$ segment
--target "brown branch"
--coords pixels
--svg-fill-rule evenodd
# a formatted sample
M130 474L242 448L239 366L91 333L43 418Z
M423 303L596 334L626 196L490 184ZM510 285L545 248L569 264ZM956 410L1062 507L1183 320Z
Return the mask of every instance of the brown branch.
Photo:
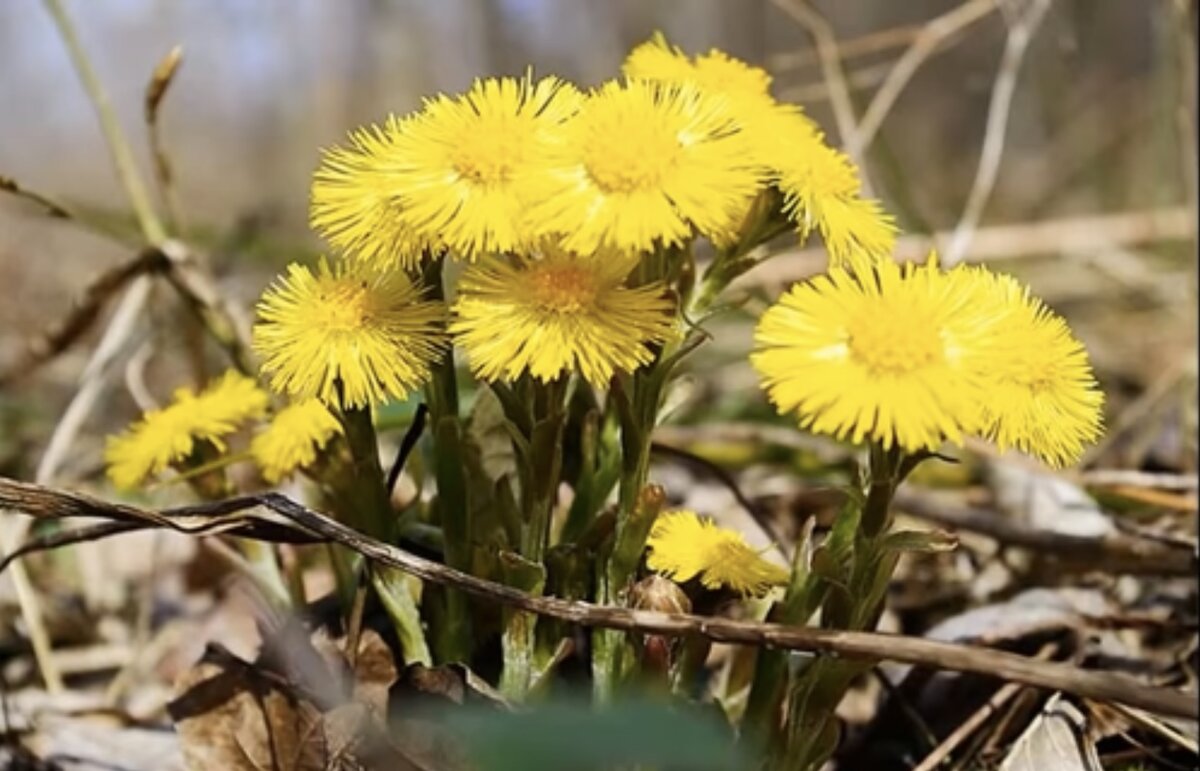
M23 354L0 370L0 387L6 386L34 372L37 368L66 351L91 327L108 301L137 276L157 270L166 264L162 254L157 249L148 249L117 265L95 278L72 304L66 315L29 342Z
M514 588L475 577L370 538L277 493L238 498L203 507L188 507L159 512L105 503L89 497L0 477L0 508L40 516L93 516L126 521L134 520L180 530L205 518L201 512L214 512L226 524L258 522L277 525L287 523L300 532L342 544L370 560L397 568L421 579L460 590L483 599L576 624L671 636L699 635L714 641L809 651L857 659L898 661L931 668L977 673L1047 689L1067 692L1099 701L1123 703L1166 715L1200 719L1200 712L1194 695L1173 689L1143 685L1121 674L1082 670L1066 664L1046 662L996 650L898 635L801 627L681 614L660 613L531 595ZM252 513L258 507L268 508L277 518Z
M1170 576L1194 576L1200 563L1191 549L1118 531L1096 537L1073 535L1035 528L991 510L961 506L940 495L908 487L897 491L894 504L896 509L943 526L980 533L1007 545L1029 548L1084 567L1101 568L1111 573Z

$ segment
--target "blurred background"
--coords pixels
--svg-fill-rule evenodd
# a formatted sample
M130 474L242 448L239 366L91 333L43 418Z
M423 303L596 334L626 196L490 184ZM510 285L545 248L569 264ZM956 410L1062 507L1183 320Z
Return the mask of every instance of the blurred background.
M459 92L481 75L555 74L589 87L616 75L627 52L659 30L690 55L716 47L770 71L775 96L802 104L838 146L847 146L866 115L878 127L859 159L871 190L900 223L899 257L920 258L933 246L946 253L972 196L980 203L962 257L1017 275L1067 319L1087 346L1107 398L1108 434L1084 466L1166 472L1174 487L1133 487L1104 499L1105 514L1066 476L993 474L996 506L1026 519L1042 530L1101 537L1136 526L1194 562L1196 495L1196 2L1190 0L547 0L74 0L66 4L149 182L153 177L143 93L157 63L178 44L184 59L160 109L161 137L172 167L183 240L207 257L225 295L247 307L289 261L312 261L324 247L306 226L309 182L321 152L358 126L417 108L425 95ZM42 0L0 0L0 177L70 207L82 222L52 217L28 196L0 195L0 374L17 362L30 341L65 314L91 280L134 255L141 238L89 100ZM120 669L109 692L129 691L156 721L173 677L192 666L208 639L249 657L258 649L252 608L234 592L212 603L202 595L224 579L187 537L77 546L78 563L48 554L34 575L52 637L80 678ZM736 471L745 489L789 522L832 508L820 485L846 482L849 460L766 422L777 421L746 361L754 319L789 283L822 268L826 259L815 243L793 245L740 280L747 304L712 325L715 340L698 352L663 437ZM138 406L198 377L200 337L175 294L159 285L141 322L98 385L101 394L46 478L34 472L112 313L102 316L80 342L28 377L0 385L0 474L114 495L102 483L103 438L137 416ZM1053 549L1028 562L1010 561L1002 543L968 535L956 554L937 555L901 572L884 628L925 634L937 619L1031 588L1055 599L1108 592L1126 606L1185 628L1186 646L1170 639L1160 672L1181 668L1195 682L1195 582L1143 562L1118 577L1121 567L1061 576ZM43 706L8 574L0 584L0 670L6 683L31 685L32 711ZM716 516L739 507L711 474L664 463L654 473L675 497ZM924 485L952 484L972 506L988 500L972 453ZM148 653L131 654L128 639L150 635L152 599L163 617L189 616ZM843 715L864 725L874 716L875 692ZM1013 603L1004 619L1023 636L1030 606ZM386 443L397 441L413 405L398 405ZM964 717L958 701L942 697L952 725ZM995 178L980 172L982 154L994 161ZM1077 529L1093 513L1098 532ZM1028 492L1050 489L1052 506ZM1152 659L1144 645L1129 660ZM123 734L112 745L132 754Z
M843 145L830 103L830 86L811 36L788 2L769 0L628 0L600 3L581 0L359 0L334 3L321 0L110 0L70 4L82 39L146 170L151 169L141 102L153 66L177 43L185 58L160 113L187 240L207 250L230 295L250 302L280 265L315 255L322 247L306 226L307 187L321 148L338 142L355 126L414 109L425 94L462 91L476 76L520 73L529 68L591 85L616 74L627 51L659 29L690 54L718 47L772 72L776 96L799 102ZM966 256L1018 274L1070 320L1091 349L1115 411L1159 382L1188 370L1195 350L1195 4L1184 0L1054 0L1019 64L1003 134L999 171ZM860 119L907 49L941 27L958 26L934 43L879 125L863 161L868 179L910 237L900 245L903 256L916 256L932 243L942 246L961 215L975 176L1005 42L1029 2L827 1L810 4L828 20L853 112ZM0 8L0 172L26 187L59 198L97 222L133 233L133 223L92 110L48 15L37 0L6 0ZM69 222L50 219L36 206L8 195L0 200L0 356L11 356L48 323L48 309L63 309L91 277L129 254L127 247ZM22 394L21 414L54 420L89 348L79 345ZM771 294L813 267L802 255L779 258L747 281ZM731 337L739 361L749 340L745 323ZM116 415L131 413L133 404L116 396Z

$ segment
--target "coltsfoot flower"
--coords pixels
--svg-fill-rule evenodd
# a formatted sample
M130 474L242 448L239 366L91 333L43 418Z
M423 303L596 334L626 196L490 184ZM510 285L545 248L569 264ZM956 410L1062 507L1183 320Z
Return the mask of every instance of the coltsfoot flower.
M432 364L445 348L443 303L421 299L421 290L401 271L383 270L369 263L340 261L333 268L322 258L315 272L302 265L291 264L286 275L267 289L259 303L253 346L263 358L263 371L269 375L272 388L297 398L318 398L327 405L358 408L380 403L390 398L402 398L427 381Z
M584 258L556 247L543 247L541 256L509 259L491 258L467 269L460 280L451 331L466 351L473 371L484 380L514 380L526 371L545 382L576 371L595 386L605 386L616 371L629 372L651 361L651 344L664 342L673 330L673 305L661 283L633 288L626 286L626 278L636 263L636 256L605 251Z
M416 268L428 253L443 248L436 234L418 233L400 215L402 202L395 189L394 171L405 163L403 149L397 145L412 121L391 115L383 126L370 125L351 132L348 145L327 149L314 175L311 190L310 225L320 234L350 257L369 262L384 268Z
M529 203L522 195L531 182L546 171L546 146L565 120L575 113L583 99L576 87L551 76L535 82L529 77L480 79L466 93L456 97L441 95L427 101L421 111L403 120L392 119L382 128L367 128L354 134L350 148L330 151L314 179L312 221L317 230L350 253L412 268L420 259L421 249L447 248L452 256L470 260L484 253L509 252L523 247L529 240L522 215Z
M1003 332L993 359L988 363L989 377L988 397L983 404L985 411L983 435L1003 450L1014 448L1033 455L1051 467L1063 467L1078 461L1086 446L1096 441L1102 433L1103 392L1099 390L1085 348L1072 334L1066 322L1014 280L1005 276L993 276L994 299L1005 314Z
M656 520L647 542L647 567L681 584L698 576L702 585L710 589L726 587L746 596L761 596L775 586L785 584L790 576L787 570L763 559L760 552L750 547L740 532L716 526L714 522L691 511L682 510L662 514Z
M278 483L298 470L307 468L316 462L319 453L332 438L343 433L341 424L318 399L308 398L289 405L278 412L264 430L255 436L250 445L251 455L260 468L264 479L273 484Z
M608 82L588 96L576 116L563 125L562 139L547 156L553 171L532 181L526 198L534 202L528 219L536 233L562 236L564 247L580 253L590 253L604 247L644 252L660 244L680 244L697 233L716 239L731 239L756 192L761 175L746 135L740 130L727 99L705 92L691 83L669 84L633 79L624 83Z
M785 199L784 213L796 224L800 238L806 238L815 230L820 233L834 265L847 264L848 260L864 258L871 262L892 253L897 227L878 201L864 197L858 170L845 154L828 145L816 124L796 106L776 101L770 93L770 74L715 49L691 58L658 34L632 51L624 64L626 75L671 83L690 83L707 92L721 95L729 100L735 120L749 140L757 161L766 172L765 183L775 184Z
M108 438L105 455L108 476L116 488L123 490L131 490L148 478L191 456L199 442L208 442L219 450L224 450L223 438L237 430L245 421L263 415L268 401L267 395L250 378L230 370L198 394L186 387L177 389L170 404L160 409L149 410L125 432Z
M780 413L796 412L803 427L859 443L868 440L912 451L937 448L945 440L960 442L984 398L986 382L981 362L993 352L997 333L997 315L987 301L988 283L979 273L961 268L944 273L932 258L923 266L882 261L869 272L853 274L839 266L809 281L796 285L762 316L755 333L755 351L750 358Z

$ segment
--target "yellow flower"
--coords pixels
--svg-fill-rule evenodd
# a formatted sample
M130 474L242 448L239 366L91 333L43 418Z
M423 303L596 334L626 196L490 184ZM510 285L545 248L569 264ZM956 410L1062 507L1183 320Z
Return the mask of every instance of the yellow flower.
M177 389L170 404L163 408L148 411L122 434L108 438L105 454L108 476L116 488L124 490L132 489L148 477L161 472L174 463L187 459L195 450L197 442L208 442L220 450L224 449L223 437L235 431L246 420L263 415L267 404L267 396L252 380L231 370L198 395L188 388Z
M995 442L1001 450L1015 448L1034 455L1050 466L1062 467L1077 461L1087 446L1101 436L1103 396L1097 385L1084 347L1072 334L1065 321L1013 280L1003 276L995 276L993 286L997 301L1009 311L1003 322L1003 335L997 351L989 363L990 381L987 398L984 402L986 426L984 435Z
M478 80L467 94L453 99L443 96L430 100L397 140L397 147L406 161L392 172L390 185L403 204L400 216L414 231L439 238L457 256L472 259L483 253L513 252L529 240L522 227L523 213L529 202L522 196L528 181L545 173L547 144L583 101L577 88L551 76L534 83L528 75L522 79L507 78Z
M785 198L785 213L795 222L801 238L807 238L814 229L820 233L835 265L860 257L875 259L891 253L897 232L893 221L877 201L863 198L857 169L844 154L829 146L817 126L794 105L779 103L771 95L769 74L715 49L690 59L679 49L670 45L660 33L631 52L624 65L627 75L674 83L691 83L710 93L719 94L729 99L735 119L747 136L761 166L769 171L769 181L776 185Z
M871 271L854 275L841 267L796 286L763 314L755 333L756 349L750 358L779 412L797 411L801 426L859 443L868 440L909 450L936 449L944 439L961 442L962 433L976 428L979 403L983 403L985 378L982 364L995 346L997 311L987 301L989 283L979 272L961 268L943 273L932 258L923 266L879 262Z
M567 249L588 254L603 246L624 250L650 250L657 244L679 244L697 232L714 239L731 239L758 187L760 173L744 133L738 128L726 98L704 92L691 84L661 84L640 79L625 83L609 82L590 94L577 115L565 124L562 139L548 156L553 172L530 181L527 199L534 202L530 214L531 227L539 234L560 234Z
M336 245L369 258L381 257L411 268L420 259L421 248L447 247L454 256L471 259L483 253L514 251L528 241L522 225L527 202L522 196L528 178L545 173L545 146L564 121L576 111L583 98L576 88L552 76L535 82L528 77L477 80L469 91L455 98L440 95L428 101L420 112L404 120L391 119L385 128L369 128L354 135L352 149L330 151L313 181L313 224Z
M315 397L332 406L360 407L402 397L428 380L431 364L444 349L444 306L439 302L422 300L420 290L402 272L384 270L364 262L340 262L333 268L322 258L316 272L297 264L290 265L287 275L267 290L258 304L258 319L254 331L254 348L265 359L262 366L275 390L297 397Z
M717 49L712 49L706 54L698 55L692 60L678 48L671 45L660 32L656 32L651 39L633 49L622 67L627 77L673 82L692 82L704 89L730 97L739 108L756 101L762 104L774 104L769 92L772 77L764 70L747 64Z
M785 584L789 578L789 571L763 559L760 553L749 546L742 535L736 531L719 527L711 520L690 511L676 511L659 515L648 538L647 567L682 584L698 575L703 586L710 589L727 587L744 595L762 596L773 586Z
M784 211L796 225L801 238L807 238L814 229L818 230L831 256L831 265L847 265L861 268L862 257L871 262L889 256L895 244L896 226L879 202L862 196L858 170L845 154L829 146L815 127L801 115L781 112L764 119L764 131L771 131L770 138L758 144L764 151L764 161L771 168L775 183L784 197Z
M451 331L466 350L474 373L486 380L514 380L524 371L545 382L576 370L593 385L605 386L616 371L629 372L653 359L652 344L663 342L671 332L673 306L661 284L629 288L623 283L636 262L636 255L602 252L590 257L576 256L557 247L545 247L540 258L489 259L468 269L461 278Z
M351 133L349 147L336 147L325 151L320 165L314 174L311 192L310 223L315 230L348 255L386 267L415 268L427 251L439 249L440 243L435 237L418 234L400 217L401 203L394 190L393 173L404 164L404 155L397 142L412 121L391 116L384 126L368 126Z
M251 455L262 470L263 476L268 482L277 483L290 475L296 470L308 467L317 460L317 453L324 448L334 436L342 434L343 430L338 420L317 399L305 399L287 406L274 416L269 426L252 440L250 448Z

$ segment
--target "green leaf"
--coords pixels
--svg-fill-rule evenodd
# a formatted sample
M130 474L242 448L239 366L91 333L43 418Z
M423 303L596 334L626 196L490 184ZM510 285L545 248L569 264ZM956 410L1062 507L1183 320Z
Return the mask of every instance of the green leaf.
M957 536L946 531L938 530L902 530L889 533L883 538L881 548L898 552L931 553L940 553L954 550L958 544Z
M460 709L447 716L450 729L463 740L468 754L481 771L599 771L617 766L649 765L660 771L725 771L752 768L754 764L737 751L727 726L714 716L648 703L622 703L598 712L582 702L558 702L527 711L510 713Z

